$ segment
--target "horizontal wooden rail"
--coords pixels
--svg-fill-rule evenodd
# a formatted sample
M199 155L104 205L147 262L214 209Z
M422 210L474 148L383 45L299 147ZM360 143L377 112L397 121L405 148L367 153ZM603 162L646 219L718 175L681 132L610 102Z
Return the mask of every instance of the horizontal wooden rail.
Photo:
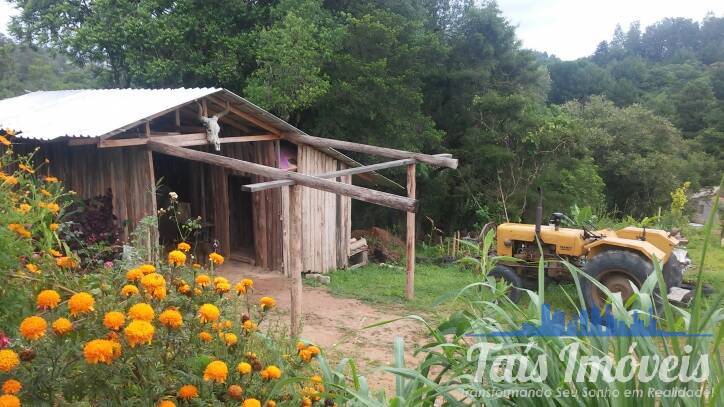
M297 144L304 144L319 148L332 148L369 154L396 159L414 159L419 162L436 166L454 169L458 167L458 160L453 158L445 157L437 157L433 155L412 152L345 141L315 137L303 134L295 133L286 133L282 135L284 139Z
M259 164L214 154L198 151L177 146L154 139L150 139L147 143L147 147L154 152L205 163L247 173L261 176L277 180L291 180L300 185L350 197L359 200L404 211L409 212L415 212L417 208L417 200L409 198L339 182L332 181L308 175L283 170Z
M320 174L309 174L315 177L325 179L337 178L343 176L360 174L407 165L416 163L416 159L403 159L375 164L350 168L332 172ZM250 192L255 192L287 186L294 185L294 181L288 180L277 180L247 185L242 186L242 190ZM437 154L436 157L450 157L450 154Z
M167 135L150 133L151 138L106 139L101 139L98 143L98 148L112 148L145 145L151 140L155 140L171 144L182 147L187 146L197 146L209 144L206 133L195 133L175 135ZM221 144L261 141L269 141L278 140L280 136L269 134L262 134L260 135L237 136L231 137L223 137L219 139Z

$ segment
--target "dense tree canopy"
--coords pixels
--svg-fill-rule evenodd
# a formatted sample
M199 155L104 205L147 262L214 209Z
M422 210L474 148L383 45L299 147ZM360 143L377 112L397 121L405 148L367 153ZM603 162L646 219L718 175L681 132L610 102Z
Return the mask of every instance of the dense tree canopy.
M451 152L462 161L458 171L439 171L422 166L419 171L423 213L448 228L469 228L488 220L530 219L536 187L543 186L549 210L565 210L574 203L640 215L650 214L669 201L669 191L685 180L696 186L713 180L721 170L724 120L724 19L708 15L701 23L673 17L643 29L637 22L627 30L617 27L611 40L601 42L590 57L568 62L522 49L513 27L494 3L468 0L253 0L211 1L118 0L45 2L12 0L21 12L10 25L17 42L0 41L0 54L11 52L33 53L35 60L6 69L9 59L0 57L0 95L7 96L29 90L97 86L222 86L243 95L314 135L427 152ZM362 219L382 223L396 219L390 212L369 208ZM51 57L50 51L59 53L83 68L70 67L61 57Z

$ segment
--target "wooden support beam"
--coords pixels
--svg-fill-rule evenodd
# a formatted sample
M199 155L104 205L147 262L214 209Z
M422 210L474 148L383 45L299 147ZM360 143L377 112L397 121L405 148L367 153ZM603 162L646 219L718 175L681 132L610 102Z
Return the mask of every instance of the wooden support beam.
M406 239L407 258L406 277L406 296L408 300L414 299L414 284L415 262L415 212L407 212ZM414 163L407 166L407 188L408 198L415 199L416 195L416 166Z
M403 159L375 164L350 168L342 170L321 174L314 174L315 177L326 179L331 179L343 176L360 174L407 165L415 163L417 161L413 159ZM285 180L277 180L275 181L271 181L246 185L242 186L242 190L250 192L257 192L270 189L293 185L295 181ZM437 157L450 157L450 154L438 154Z
M304 144L319 148L331 148L375 155L396 159L405 159L412 158L419 162L432 165L454 169L458 167L458 160L453 158L441 157L425 154L387 148L369 145L339 140L315 137L303 134L293 133L286 133L282 135L284 139L297 144Z
M223 167L233 170L261 176L273 179L283 179L292 180L301 185L337 194L348 196L355 199L408 212L415 212L417 208L416 200L352 185L323 179L308 175L285 171L280 169L218 155L179 147L169 143L160 142L156 140L149 140L147 146L153 151L160 153Z
M230 111L235 114L243 118L249 122L263 129L268 131L273 134L280 134L280 131L272 126L245 112L231 105L230 107ZM227 104L218 98L213 96L209 96L208 99L222 106Z
M303 266L302 259L302 196L302 187L299 185L293 185L289 187L289 226L290 230L289 241L290 270L291 280L290 297L291 301L291 331L292 337L298 337L301 333L302 307L302 270Z
M174 135L167 135L151 133L150 139L144 138L112 139L100 140L99 148L108 148L144 145L151 139L159 140L159 141L182 147L208 145L208 142L206 133L197 133ZM263 134L261 135L255 135L232 137L224 137L220 138L220 144L233 143L268 141L278 140L280 136L269 134Z

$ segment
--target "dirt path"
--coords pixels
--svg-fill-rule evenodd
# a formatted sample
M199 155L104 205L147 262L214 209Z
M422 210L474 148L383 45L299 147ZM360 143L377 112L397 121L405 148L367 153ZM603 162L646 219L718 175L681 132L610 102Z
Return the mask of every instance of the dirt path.
M358 300L334 297L323 287L318 288L305 286L302 298L303 322L302 338L322 346L331 363L336 363L342 355L354 359L360 373L366 377L371 387L386 389L388 393L394 389L394 376L380 371L379 366L392 365L394 337L401 336L406 341L406 364L413 362L412 354L413 344L419 343L424 333L421 325L415 321L404 320L369 329L361 329L377 322L394 319L406 315L402 310L399 314L373 307ZM279 312L283 314L281 321L288 323L288 318L290 304L289 291L289 280L280 273L265 271L239 262L227 262L219 271L219 275L226 276L233 284L244 278L253 278L256 296L273 296L277 301Z

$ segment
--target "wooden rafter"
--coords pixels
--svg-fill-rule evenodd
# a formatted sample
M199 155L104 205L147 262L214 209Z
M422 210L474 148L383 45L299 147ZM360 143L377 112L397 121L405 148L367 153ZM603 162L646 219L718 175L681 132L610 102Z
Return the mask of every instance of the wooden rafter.
M107 139L98 141L98 148L112 148L133 146L146 145L151 140L156 140L182 147L209 145L207 138L206 133L195 133L175 135L170 135L151 133L150 138ZM238 136L220 138L220 144L279 140L279 136L270 134L262 134L260 135Z

